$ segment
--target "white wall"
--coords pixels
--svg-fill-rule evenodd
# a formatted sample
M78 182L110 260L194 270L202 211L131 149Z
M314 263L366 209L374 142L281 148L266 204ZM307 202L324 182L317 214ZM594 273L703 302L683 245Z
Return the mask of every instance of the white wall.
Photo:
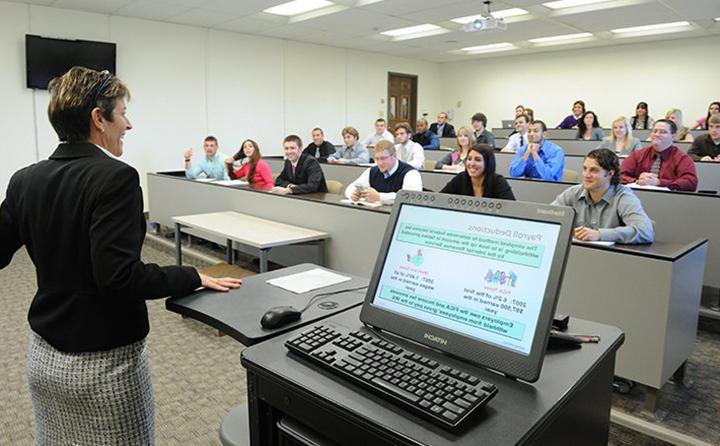
M46 117L48 98L47 91L32 91L25 87L24 34L31 33L50 37L86 39L117 42L118 75L130 88L132 96L127 113L134 127L126 136L124 160L139 169L144 185L146 172L182 168L182 151L191 146L199 153L204 135L213 134L219 138L221 149L228 154L236 150L243 139L250 138L257 140L264 154L280 154L282 136L296 132L307 142L312 127L321 126L330 141L341 143L340 129L353 124L363 136L373 131L373 121L386 110L387 73L391 71L419 75L419 110L437 110L440 104L439 78L440 68L438 64L376 54L164 23L0 1L0 97L5 111L0 120L3 142L0 146L0 199L4 198L7 182L12 173L23 166L48 156L56 147L57 139Z
M520 56L477 60L467 62L442 64L441 75L444 93L441 98L441 107L455 112L453 123L456 127L468 123L473 113L481 111L488 115L489 127L499 127L502 119L513 119L516 104L523 104L534 109L536 119L543 119L549 127L555 127L571 110L572 102L577 99L584 100L588 109L596 112L603 127L610 127L611 121L619 115L631 117L639 100L648 102L650 115L656 119L662 117L669 108L681 108L687 126L706 114L709 103L720 99L717 78L720 68L718 37L686 39ZM462 101L462 107L457 107L457 101Z

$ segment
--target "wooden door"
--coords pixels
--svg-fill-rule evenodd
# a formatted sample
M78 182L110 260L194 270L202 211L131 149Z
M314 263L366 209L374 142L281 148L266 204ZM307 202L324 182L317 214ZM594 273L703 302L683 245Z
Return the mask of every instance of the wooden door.
M398 123L405 122L409 123L412 128L415 128L417 113L417 76L404 74L392 73L388 73L388 109L387 116L388 128L392 131Z

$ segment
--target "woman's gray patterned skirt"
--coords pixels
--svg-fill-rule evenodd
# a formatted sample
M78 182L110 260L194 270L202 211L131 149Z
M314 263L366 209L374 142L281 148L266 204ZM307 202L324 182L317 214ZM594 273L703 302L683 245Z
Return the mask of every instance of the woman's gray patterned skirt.
M54 348L36 333L31 331L28 354L28 377L35 417L35 438L38 446L150 445L154 444L154 401L147 354L144 339L135 343L106 351L82 353L65 353Z

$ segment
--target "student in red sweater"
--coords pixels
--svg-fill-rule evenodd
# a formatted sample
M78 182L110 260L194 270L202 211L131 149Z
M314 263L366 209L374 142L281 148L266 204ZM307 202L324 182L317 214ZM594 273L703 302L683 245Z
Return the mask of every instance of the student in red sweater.
M225 160L228 170L228 174L231 179L246 179L250 185L259 187L268 186L274 186L271 169L266 162L262 160L260 150L258 145L255 141L248 139L243 142L240 150L234 156L229 157ZM243 160L242 166L238 169L234 169L233 163L238 160Z

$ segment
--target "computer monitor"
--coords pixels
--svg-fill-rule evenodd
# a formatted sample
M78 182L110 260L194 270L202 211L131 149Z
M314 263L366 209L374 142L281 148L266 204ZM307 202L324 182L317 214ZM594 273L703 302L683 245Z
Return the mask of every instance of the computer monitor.
M501 120L502 128L514 129L514 120Z
M533 203L498 200L404 190L399 192L384 237L360 317L365 323L518 379L534 383L539 377L570 244L575 213L572 208Z

